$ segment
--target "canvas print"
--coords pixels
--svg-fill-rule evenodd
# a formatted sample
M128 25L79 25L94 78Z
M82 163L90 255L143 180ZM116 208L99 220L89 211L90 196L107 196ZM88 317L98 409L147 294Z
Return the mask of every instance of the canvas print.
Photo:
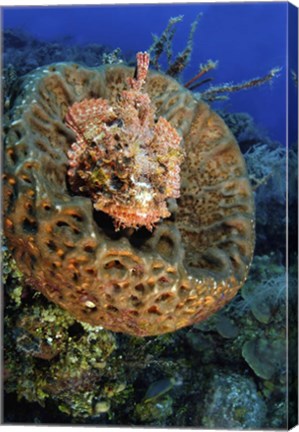
M3 424L49 424L230 429L284 429L297 425L297 195L297 140L298 44L297 9L288 2L252 3L137 4L133 5L2 7L3 208L2 263L3 297Z

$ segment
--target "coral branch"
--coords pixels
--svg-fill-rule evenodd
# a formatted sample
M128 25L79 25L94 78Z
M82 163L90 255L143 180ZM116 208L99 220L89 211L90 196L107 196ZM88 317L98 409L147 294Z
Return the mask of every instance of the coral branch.
M212 79L214 78L207 78L205 79L200 81L189 87L188 90L192 91L201 86L214 80Z
M160 70L159 60L163 53L166 55L168 63L168 68L166 72L169 76L177 77L186 67L190 60L193 47L193 39L196 28L200 18L201 18L202 14L199 14L196 18L196 20L192 23L186 47L182 52L178 54L176 58L172 62L172 42L176 29L176 24L182 21L183 15L170 19L168 24L166 28L160 37L153 35L154 42L149 49L149 53L153 53L152 65L158 70Z
M176 24L183 20L183 15L178 16L170 18L167 26L160 37L153 35L154 42L151 46L148 51L149 54L152 58L152 64L157 70L161 69L158 62L161 55L165 52L167 56L169 62L171 61L172 53L172 42L176 29Z
M185 84L184 87L189 88L190 88L190 86L205 74L211 70L215 69L217 67L218 63L218 61L216 61L208 60L208 62L206 64L200 65L200 69L197 75L196 75Z
M200 18L201 18L202 14L199 14L196 18L196 20L192 23L187 43L186 48L180 53L177 56L172 64L170 64L168 70L165 72L169 75L173 77L177 77L186 67L190 60L193 47L193 40L194 34L198 24Z
M211 102L216 100L227 99L226 93L230 93L255 87L259 86L271 81L276 77L277 77L282 68L279 67L274 67L268 74L263 77L259 77L246 81L242 83L234 84L230 84L228 83L217 86L210 87L210 88L201 94L201 99L207 101Z

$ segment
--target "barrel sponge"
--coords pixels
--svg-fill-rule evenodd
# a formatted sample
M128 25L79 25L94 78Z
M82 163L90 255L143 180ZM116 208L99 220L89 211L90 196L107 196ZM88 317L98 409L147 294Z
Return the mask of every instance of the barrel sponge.
M74 103L91 98L104 98L112 102L125 87L127 78L134 76L134 69L123 65L112 65L95 68L82 67L76 64L60 63L37 69L23 78L12 102L5 126L4 211L4 230L15 259L27 282L50 300L67 310L78 320L119 332L140 336L149 336L170 332L205 319L232 299L247 277L254 246L254 210L253 197L244 161L236 141L222 120L205 103L195 100L192 94L172 78L157 72L149 72L145 86L158 115L164 117L181 136L185 155L181 170L181 184L180 199L169 199L168 206L171 216L159 222L151 232L143 228L116 231L108 215L95 211L89 198L75 194L69 187L67 179L68 162L67 153L74 140L74 133L64 122L67 111Z

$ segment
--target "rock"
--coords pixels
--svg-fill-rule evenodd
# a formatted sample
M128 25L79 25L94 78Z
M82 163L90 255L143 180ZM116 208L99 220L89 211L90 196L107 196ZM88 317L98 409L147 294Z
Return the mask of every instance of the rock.
M110 408L110 402L108 401L99 401L101 402L97 402L95 406L95 414L100 414L108 412Z
M226 316L220 315L216 322L215 326L217 331L222 337L230 339L237 337L239 333L239 330L237 326L228 318Z
M262 338L264 339L254 339L246 342L243 347L242 352L243 357L249 365L253 370L257 376L267 380L271 379L274 374L279 372L279 369L284 365L286 357L285 346L285 341L282 339L275 339L269 340Z
M264 401L259 395L255 384L252 379L237 373L224 373L220 372L215 375L210 383L210 388L204 400L203 408L202 427L228 429L259 429L266 426L265 422L266 414L266 406Z

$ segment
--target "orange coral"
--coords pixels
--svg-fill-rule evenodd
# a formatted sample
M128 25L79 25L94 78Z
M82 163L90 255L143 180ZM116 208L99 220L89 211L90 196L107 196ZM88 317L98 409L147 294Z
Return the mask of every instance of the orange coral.
M149 63L149 54L138 52L136 78L127 78L128 89L121 92L112 105L105 99L87 99L72 105L68 111L65 120L67 124L76 134L76 140L68 154L70 167L68 171L69 181L73 190L91 196L95 209L113 216L115 227L131 227L136 228L143 226L150 230L160 219L170 216L165 199L179 197L180 183L180 167L183 157L180 147L181 137L168 121L161 117L157 119L149 96L142 89L146 79Z

